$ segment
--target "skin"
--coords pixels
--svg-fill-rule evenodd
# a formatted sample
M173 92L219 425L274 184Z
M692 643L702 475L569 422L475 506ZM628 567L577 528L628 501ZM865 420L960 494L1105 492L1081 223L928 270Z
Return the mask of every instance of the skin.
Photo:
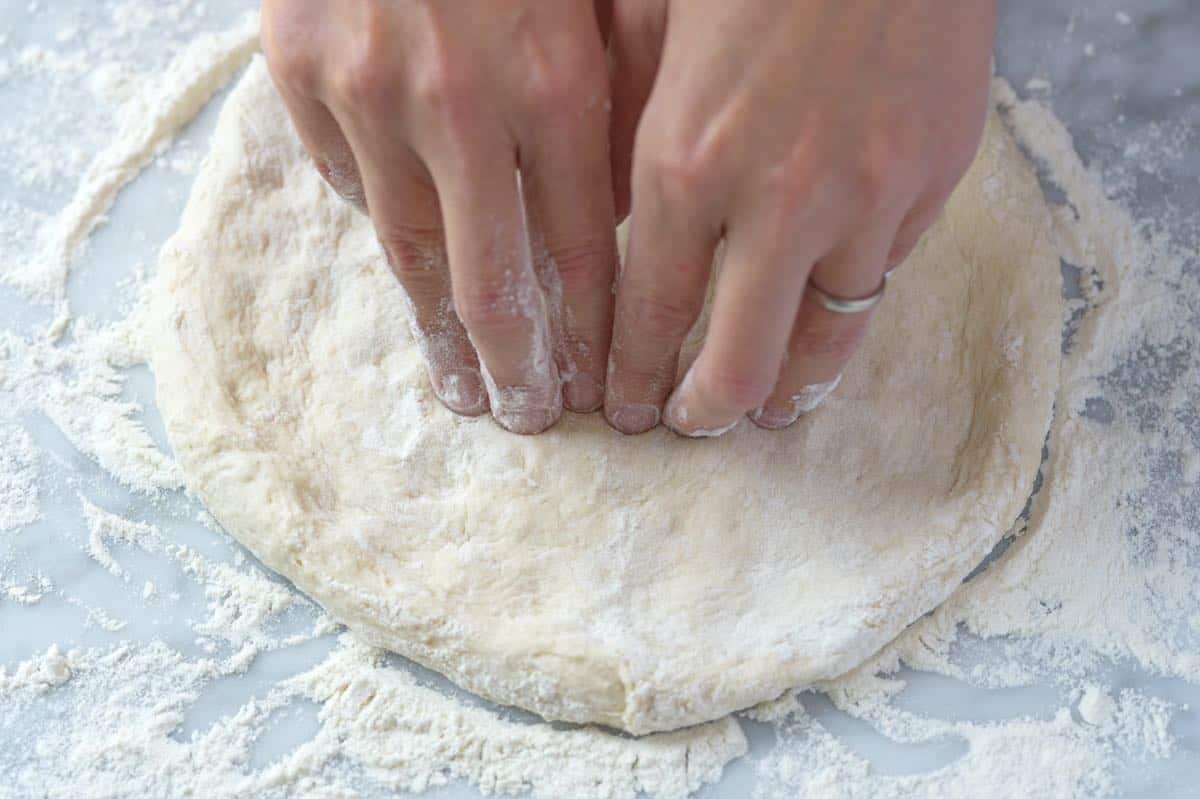
M563 407L589 412L601 406L612 318L611 288L617 258L608 152L609 98L605 51L599 21L590 0L490 0L485 4L425 0L269 0L263 4L263 45L273 77L308 151L335 191L370 214L383 249L408 296L435 392L452 411L473 415L490 410L500 425L519 433L536 433L555 423Z
M614 428L633 435L663 423L683 435L718 435L746 416L765 429L785 428L829 394L865 334L871 314L835 314L815 303L810 284L841 298L866 297L912 251L973 159L985 118L995 12L993 0L744 0L610 0L606 2L505 0L474 4L435 0L266 0L263 43L275 79L314 162L341 195L369 210L389 260L410 298L434 388L452 411L493 414L510 431L533 434L554 423L562 409L603 411ZM714 252L723 241L724 254L704 346L677 382L681 344L702 309ZM630 251L617 277L613 225L630 215Z

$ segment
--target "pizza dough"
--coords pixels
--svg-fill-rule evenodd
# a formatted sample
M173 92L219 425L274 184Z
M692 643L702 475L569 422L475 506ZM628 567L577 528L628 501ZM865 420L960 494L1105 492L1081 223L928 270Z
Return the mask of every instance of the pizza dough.
M1009 529L1031 490L1051 412L1060 347L1059 263L1048 241L1048 213L1032 171L993 114L976 162L939 222L893 281L865 347L824 407L785 432L766 432L746 423L719 439L690 441L660 429L633 438L615 433L599 415L566 414L555 428L535 438L508 434L487 418L458 418L435 400L410 333L402 293L380 254L369 223L331 193L308 162L259 58L228 100L178 232L162 251L152 363L169 438L190 485L226 529L362 637L438 670L471 691L560 720L603 723L641 734L708 720L855 667L950 593Z

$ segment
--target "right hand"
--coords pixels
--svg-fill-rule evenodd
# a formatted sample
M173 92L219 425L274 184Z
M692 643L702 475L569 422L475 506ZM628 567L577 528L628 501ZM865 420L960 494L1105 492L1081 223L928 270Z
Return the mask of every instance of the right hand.
M616 249L608 148L609 93L603 36L592 0L491 0L485 4L426 0L264 0L262 39L270 70L304 144L327 182L343 197L369 213L388 260L411 301L413 321L436 395L452 411L473 416L490 410L501 426L518 433L537 433L555 423L563 408L590 412L602 405L611 326Z

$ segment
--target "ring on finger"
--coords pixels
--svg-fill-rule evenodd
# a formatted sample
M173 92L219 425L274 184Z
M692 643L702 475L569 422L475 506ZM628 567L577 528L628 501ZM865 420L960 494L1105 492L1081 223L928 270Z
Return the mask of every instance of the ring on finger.
M823 308L828 311L841 314L858 314L871 310L880 302L884 295L890 270L883 275L877 288L868 295L860 297L847 297L836 295L826 291L820 287L810 278L808 282L808 289L811 293L812 298Z

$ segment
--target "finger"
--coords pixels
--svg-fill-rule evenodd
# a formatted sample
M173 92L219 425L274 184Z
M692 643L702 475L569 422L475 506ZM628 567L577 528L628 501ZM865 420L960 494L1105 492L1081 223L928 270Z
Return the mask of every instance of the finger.
M394 133L348 118L346 128L356 161L362 164L364 194L381 246L409 301L409 314L415 339L422 352L436 397L453 412L476 416L488 410L488 397L476 354L460 321L454 311L444 235L438 197L424 167L408 147L399 141Z
M321 101L281 83L278 87L301 141L313 160L315 168L335 192L363 213L367 212L366 199L359 169L351 148L340 126L331 112Z
M646 176L635 190L627 260L619 276L604 414L615 429L628 434L645 432L658 424L663 405L674 386L681 347L702 309L719 229L683 192L667 188L661 181Z
M871 310L851 314L832 312L819 304L811 287L806 290L791 331L787 353L774 389L764 403L749 414L752 421L760 427L778 429L792 425L801 415L813 411L836 388L846 364L861 344L871 316ZM869 296L879 289L885 270L885 259L894 234L891 225L862 234L837 247L815 265L810 276L811 284L819 287L827 293L840 298L859 298Z
M282 3L264 3L261 41L272 80L284 102L298 134L319 172L336 192L365 213L365 206L362 185L351 149L338 123L321 98L322 68L319 54L327 44L321 40L326 33L311 13L314 9L293 3L287 8L274 8Z
M500 130L487 135L480 132L479 138L458 149L457 158L438 157L429 163L439 194L453 286L454 306L478 354L494 418L506 429L523 434L537 433L551 426L562 413L562 390L554 355L554 344L544 296L535 273L517 177L515 150Z
M724 264L717 284L710 321L700 353L665 406L664 423L674 431L687 436L715 436L732 429L746 412L757 407L770 395L778 375L810 265L822 242L817 236L795 237L783 236L765 224L732 224L727 232Z
M631 199L631 177L634 143L642 112L650 95L658 69L666 25L666 4L662 2L630 2L626 0L614 0L612 11L612 28L609 43L612 96L612 112L610 124L610 160L617 221L623 220L629 211Z
M608 162L606 155L607 113L598 106L585 117L566 126L546 126L532 135L533 143L522 156L522 188L525 195L533 261L547 298L552 327L557 328L555 338L565 406L576 412L589 412L598 409L604 400L604 383L612 325L613 285L616 261L615 223Z

